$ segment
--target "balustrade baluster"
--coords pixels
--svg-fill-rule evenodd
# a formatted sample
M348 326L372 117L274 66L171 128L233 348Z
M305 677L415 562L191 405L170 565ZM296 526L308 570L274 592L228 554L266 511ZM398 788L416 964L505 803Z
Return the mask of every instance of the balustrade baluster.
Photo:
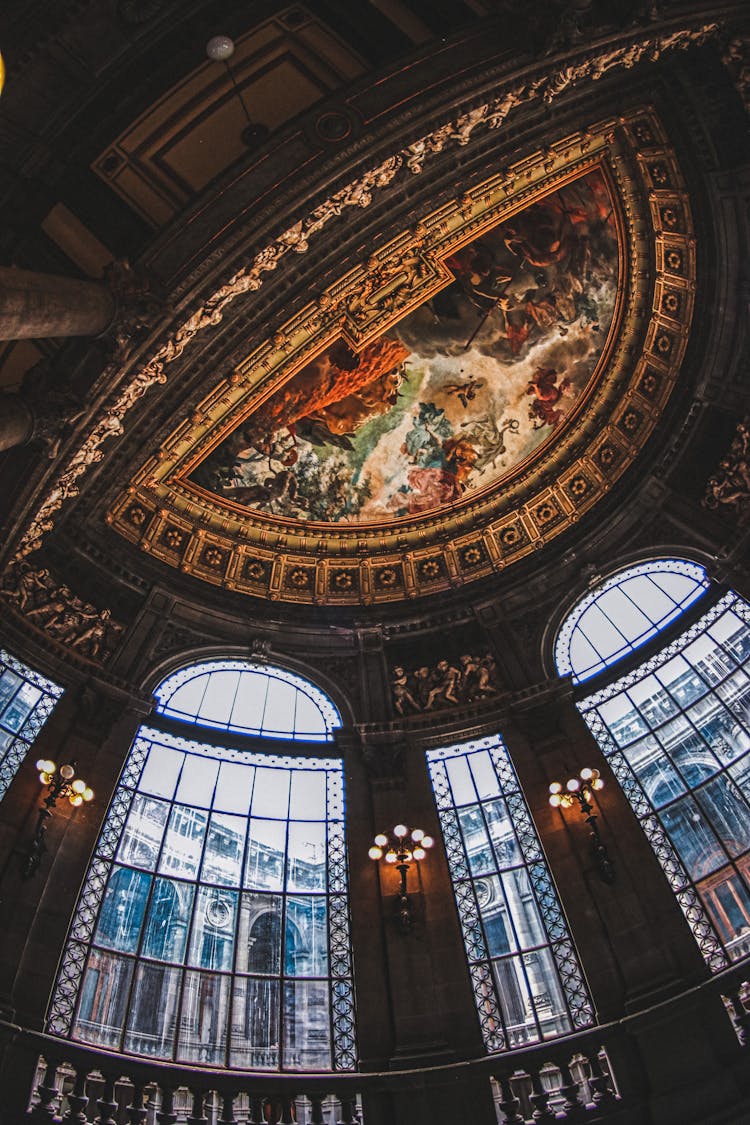
M548 1105L552 1093L544 1087L541 1075L537 1069L530 1069L530 1075L532 1090L530 1101L533 1108L532 1119L535 1125L550 1125L557 1120L555 1114Z
M568 1063L560 1062L559 1067L563 1080L560 1089L560 1093L564 1099L562 1109L565 1115L564 1120L574 1122L579 1120L585 1115L585 1106L578 1096L579 1088L579 1083L574 1080Z
M278 1125L295 1125L295 1118L296 1116L293 1098L283 1097L281 1100L281 1115L278 1119Z
M591 1075L589 1081L592 1092L592 1100L597 1107L610 1105L615 1103L617 1099L610 1085L609 1075L603 1069L598 1055L595 1050L588 1059Z
M175 1125L177 1119L177 1115L174 1111L174 1090L170 1087L163 1087L161 1090L161 1107L156 1113L156 1122L160 1125Z
M95 1120L94 1125L118 1125L117 1121L118 1107L117 1103L114 1099L114 1093L115 1079L108 1075L103 1075L103 1089L101 1095L96 1103L99 1110L99 1115Z
M55 1111L55 1107L52 1103L56 1100L58 1093L55 1083L57 1064L47 1061L43 1082L37 1086L36 1092L39 1096L39 1102L33 1107L30 1118L32 1122L46 1123L57 1120Z
M145 1089L143 1084L135 1084L133 1091L131 1103L127 1109L129 1125L143 1125L146 1121L148 1113L145 1101Z
M322 1108L323 1098L319 1096L313 1096L310 1098L311 1104L311 1125L324 1125L323 1109Z
M341 1120L337 1125L358 1125L358 1118L356 1114L356 1104L354 1100L341 1098Z
M234 1093L224 1093L222 1103L222 1114L218 1125L237 1125L234 1115L234 1103L235 1097Z
M193 1091L193 1100L191 1116L187 1118L187 1125L207 1125L208 1119L205 1114L205 1104L207 1095L205 1091Z
M82 1125L87 1125L88 1119L86 1111L89 1101L86 1091L87 1077L86 1071L79 1069L76 1074L73 1091L68 1096L68 1109L63 1118L63 1122L78 1123Z
M500 1088L502 1097L499 1105L505 1117L504 1125L526 1125L524 1118L519 1114L520 1100L516 1097L512 1088L510 1077L505 1076L500 1078L496 1079Z
M263 1125L264 1121L263 1110L263 1098L256 1096L250 1096L250 1115L248 1125Z

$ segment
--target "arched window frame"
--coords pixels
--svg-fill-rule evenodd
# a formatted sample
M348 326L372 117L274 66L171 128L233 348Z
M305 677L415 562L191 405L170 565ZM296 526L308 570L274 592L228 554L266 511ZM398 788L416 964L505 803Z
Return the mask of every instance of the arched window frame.
M20 766L62 694L63 688L0 648L0 801L5 794Z
M697 562L679 558L661 558L647 560L617 569L576 600L565 616L557 632L554 643L554 664L558 675L570 675L574 684L584 683L612 670L616 665L637 653L672 625L709 590L710 582L703 567ZM587 615L631 579L645 577L653 579L655 575L672 573L688 577L694 581L693 592L678 600L666 595L673 604L670 611L660 617L650 617L648 626L631 640L622 633L622 644L614 651L605 656L598 652L598 662L583 668L577 667L571 656L571 648L576 634L581 633L587 644L591 643L580 625ZM636 606L637 611L648 617L642 607ZM615 618L613 627L620 632Z
M490 1054L549 1039L591 1026L596 1019L585 979L533 821L507 750L499 734L426 751L427 762L436 801L484 1046ZM514 927L516 952L508 956L493 949L482 909L480 884L490 878L502 879L518 871L535 903L535 923L544 932L545 940L524 944L523 935ZM501 860L490 824L488 808L497 800L481 796L474 772L470 770L477 801L458 801L449 774L449 760L483 755L494 771L499 798L504 803L513 834L511 863ZM543 1028L543 1016L525 967L520 968L527 957L547 960L547 984L557 989L563 1002L557 1029ZM532 1011L523 1031L513 1030L493 968L512 977L515 963L522 973ZM460 812L477 808L493 857L484 873L474 871Z
M48 1030L55 1035L76 1039L75 1024L83 999L86 968L92 949L108 952L107 941L96 934L110 881L125 872L140 873L139 865L124 861L119 851L135 802L148 794L140 789L155 747L208 759L236 766L297 772L319 771L324 778L324 890L307 895L314 909L322 902L326 910L326 974L306 973L312 983L326 981L330 1027L330 1065L291 1064L285 1058L284 1027L279 1023L279 1060L277 1065L244 1065L233 1062L229 1037L222 1061L180 1057L181 1027L175 1026L171 1036L171 1053L145 1056L169 1060L176 1057L185 1064L269 1070L351 1070L357 1067L344 817L343 762L338 758L319 758L320 743L303 743L290 737L289 753L277 739L267 746L262 739L232 739L232 746L216 745L217 730L194 728L196 735L204 734L211 742L183 738L156 725L142 726L134 739L104 822L71 925L48 1015ZM290 813L275 822L285 826L282 887L266 897L283 901L283 919L306 896L292 881L293 854L290 843L293 830L304 826L304 817L293 818ZM259 815L248 799L247 831L239 880L234 894L238 904L249 898L260 899L262 892L247 878L253 821ZM288 966L282 939L278 975L253 979L278 981L280 1013L285 1002L283 992L306 982L304 970L300 977ZM189 966L187 931L181 958L164 963L181 973L176 1025L184 1006L184 982L190 974L198 976L200 965ZM191 903L197 903L204 876L209 828L205 828L200 863L187 884L180 873L181 886L192 886ZM138 921L139 935L129 979L135 981L139 965L147 964L142 954L148 921L145 906ZM134 1022L133 984L128 985L128 1006L115 1048L125 1054L139 1054L126 1046L127 1021ZM232 960L232 971L225 973L233 997L239 980L249 981L253 969L238 970L238 960ZM173 812L181 807L176 781L163 822L162 851ZM148 893L156 895L156 886L173 882L154 864L143 868L153 881ZM338 717L338 711L316 687L281 669L277 670L296 684L302 683L328 703L328 714ZM239 949L242 922L239 904L236 908L232 933L235 946ZM197 929L197 907L192 907L186 927ZM206 813L207 823L214 820L215 810ZM276 672L273 666L263 665L264 672ZM231 1014L225 1017L233 1031ZM245 667L259 667L247 661Z
M709 969L714 973L727 967L731 960L750 955L750 929L743 950L729 948L732 943L722 938L707 906L711 898L705 892L713 874L697 879L691 876L661 819L660 812L687 797L694 801L702 786L726 775L730 767L750 756L741 754L729 764L701 772L699 758L691 759L692 777L676 771L670 756L662 749L663 761L655 762L660 778L649 793L625 753L630 744L619 745L602 717L601 708L652 677L673 660L684 656L686 650L730 609L750 627L750 607L732 591L723 594L706 580L707 596L690 600L681 614L673 616L664 626L665 637L658 630L641 649L638 645L624 662L627 672L616 661L593 677L582 681L576 693L576 705L609 763L661 865ZM733 859L727 854L716 875L731 870L736 874L748 896L745 912L750 923L750 848ZM573 616L597 595L598 587L582 598L574 607L558 634L557 642ZM655 739L660 723L644 726L643 738ZM742 791L750 825L750 792ZM714 684L706 679L705 699L714 693ZM668 566L672 559L651 560L650 565ZM653 801L660 783L665 803ZM687 703L675 716L684 718L689 708ZM713 757L712 749L706 745L703 755ZM737 864L741 859L745 864L743 877ZM612 576L625 573L625 568Z
M157 712L178 721L216 730L221 730L246 736L277 739L283 741L332 741L335 729L341 726L341 716L336 706L322 690L303 677L286 669L264 662L239 659L206 659L175 670L160 682L153 693L157 701ZM264 722L268 709L268 686L275 683L293 689L295 700L294 714L288 730L273 729ZM225 718L214 718L199 715L211 683L221 675L238 673L238 681ZM266 695L259 713L260 721L251 725L244 725L232 721L243 681L246 691L257 684ZM185 711L174 707L174 699L186 686L204 676L208 679L197 710ZM297 728L297 700L300 696L316 710L320 720L320 729L313 731Z

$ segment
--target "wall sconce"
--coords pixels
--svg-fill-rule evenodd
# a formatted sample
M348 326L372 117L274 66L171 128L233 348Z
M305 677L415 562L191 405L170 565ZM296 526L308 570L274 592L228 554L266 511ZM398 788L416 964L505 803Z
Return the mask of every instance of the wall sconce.
M49 790L39 810L35 836L22 856L21 869L23 878L30 878L38 869L42 856L46 850L44 839L48 822L59 799L67 799L74 808L93 800L94 792L83 779L75 777L75 762L63 764L58 771L56 764L53 760L40 760L36 763L40 783Z
M206 45L206 54L210 61L223 63L230 78L234 91L238 98L247 123L241 134L241 139L247 148L251 149L260 145L266 140L270 132L267 126L252 120L247 109L243 96L229 62L235 51L235 42L227 35L218 35L211 38Z
M375 836L373 845L369 850L369 857L376 862L383 859L385 863L395 866L401 876L398 894L397 913L399 927L402 933L409 933L412 923L407 890L407 873L412 861L420 862L426 858L427 850L434 846L434 840L421 829L410 829L402 824L397 824L390 834L381 833Z
M605 786L599 771L585 766L580 772L578 777L571 777L564 785L556 781L549 785L549 804L555 808L570 808L576 801L589 827L593 855L603 882L613 883L615 875L614 868L604 844L600 836L593 804L594 794Z

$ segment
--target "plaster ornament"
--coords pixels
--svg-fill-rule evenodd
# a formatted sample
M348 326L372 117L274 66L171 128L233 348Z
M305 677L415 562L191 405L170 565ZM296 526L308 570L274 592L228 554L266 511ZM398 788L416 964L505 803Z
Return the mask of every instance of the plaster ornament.
M619 67L630 68L644 57L656 59L665 51L701 44L719 32L719 24L707 23L658 36L645 36L633 43L566 66L550 75L527 82L519 82L489 102L428 133L334 195L327 205L321 205L311 216L296 223L256 256L252 263L238 272L179 327L148 361L147 370L160 372L182 354L186 346L201 332L220 323L226 306L243 293L260 289L262 273L276 269L282 256L291 249L309 245L309 235L320 230L349 207L369 207L373 191L389 184L404 164L412 174L420 174L428 158L441 152L450 141L465 147L479 125L496 129L515 106L531 100L539 94L547 104L583 79L595 80L608 71ZM19 543L18 558L29 553L29 543L42 540L39 528L66 500L78 494L78 488L58 482L52 484L51 491ZM96 427L85 443L86 449L91 449L124 429ZM134 405L130 398L125 398L118 421Z

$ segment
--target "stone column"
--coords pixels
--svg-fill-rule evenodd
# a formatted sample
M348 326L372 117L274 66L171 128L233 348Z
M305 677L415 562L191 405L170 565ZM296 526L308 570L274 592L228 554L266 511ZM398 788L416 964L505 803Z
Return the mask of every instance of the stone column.
M85 281L13 268L0 267L0 340L15 340L25 338L46 338L80 336L97 336L106 330L114 318L116 306L115 298L109 287L101 282Z
M29 441L33 433L34 427L34 416L32 410L22 396L15 394L5 394L0 396L0 452Z

